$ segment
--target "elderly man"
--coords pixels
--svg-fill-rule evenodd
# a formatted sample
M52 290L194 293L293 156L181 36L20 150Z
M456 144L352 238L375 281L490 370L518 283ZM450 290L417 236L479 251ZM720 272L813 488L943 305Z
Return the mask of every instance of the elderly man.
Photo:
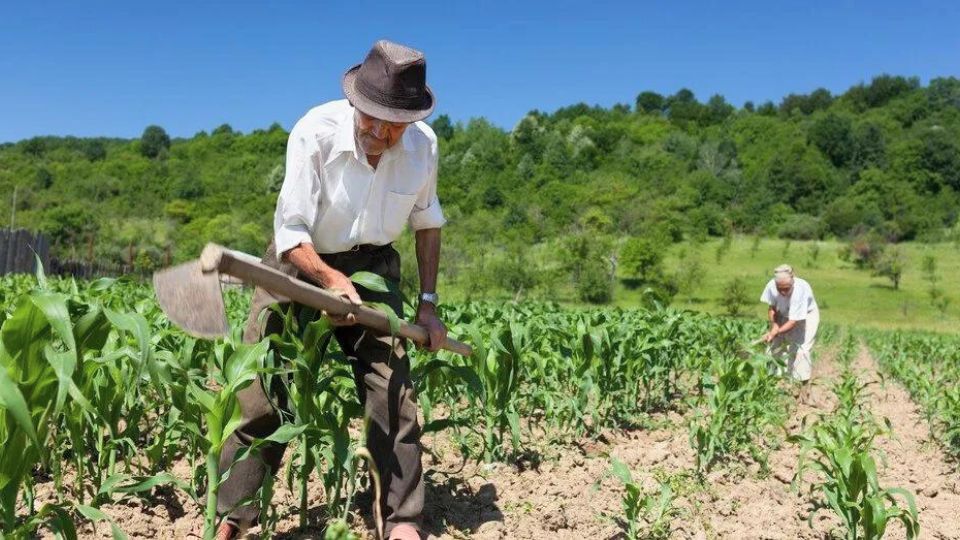
M763 336L763 340L770 345L774 356L784 361L786 369L794 379L803 383L800 394L801 401L806 401L808 397L812 365L811 352L819 324L819 310L811 286L806 280L795 277L792 267L788 265L780 265L774 271L774 277L767 283L760 300L769 306L768 315L770 330Z
M431 351L445 341L446 329L435 313L437 276L443 215L437 196L438 141L430 127L422 122L434 109L434 97L426 82L426 65L422 52L384 40L374 45L363 62L347 71L341 84L347 99L326 103L310 110L293 128L288 139L285 179L278 198L274 223L274 238L264 260L289 274L338 292L356 304L366 301L385 303L402 316L402 302L398 295L371 291L355 285L348 276L358 271L370 271L392 281L400 281L400 257L391 244L408 224L414 230L421 291L416 321L429 331ZM360 399L370 420L366 440L381 475L382 496L378 503L388 539L418 540L424 497L418 412L409 375L409 362L403 343L352 324L353 320L337 319L334 335L351 363ZM238 395L243 415L242 425L224 446L220 471L233 467L219 494L218 511L228 515L218 531L217 539L234 538L256 521L260 510L254 504L240 505L254 496L268 474L275 473L285 450L280 444L264 448L260 459L252 458L233 464L234 457L255 439L269 436L281 423L280 413L261 383L249 386ZM283 330L283 318L275 310L264 311L272 304L290 301L257 289L244 336L249 343ZM275 402L286 404L286 396L280 395Z

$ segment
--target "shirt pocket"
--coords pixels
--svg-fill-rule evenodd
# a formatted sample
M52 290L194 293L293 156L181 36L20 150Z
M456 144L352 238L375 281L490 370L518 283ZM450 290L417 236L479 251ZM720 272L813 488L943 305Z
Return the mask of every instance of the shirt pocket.
M415 203L417 195L416 193L405 193L393 191L388 191L385 195L382 217L382 228L384 235L388 237L391 241L395 240L403 230L404 226L407 222Z

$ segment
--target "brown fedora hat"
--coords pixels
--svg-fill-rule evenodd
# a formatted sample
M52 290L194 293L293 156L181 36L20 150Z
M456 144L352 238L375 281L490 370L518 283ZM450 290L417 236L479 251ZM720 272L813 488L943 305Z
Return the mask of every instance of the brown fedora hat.
M423 52L382 39L374 45L362 63L348 70L343 77L342 86L345 95L356 108L369 115L385 121L409 123L424 119L430 115L434 108L434 96L426 81L426 64Z

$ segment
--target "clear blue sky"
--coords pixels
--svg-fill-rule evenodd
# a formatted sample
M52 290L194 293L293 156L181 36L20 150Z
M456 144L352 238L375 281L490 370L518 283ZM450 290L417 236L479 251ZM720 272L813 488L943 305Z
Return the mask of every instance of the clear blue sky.
M849 0L790 2L693 2L665 1L583 2L383 2L270 1L56 2L6 0L0 7L0 142L47 134L136 137L149 124L161 124L172 136L189 136L225 122L244 132L278 122L288 128L312 105L341 97L340 78L344 69L360 61L376 38L389 38L426 51L429 78L438 98L437 111L460 121L481 115L509 129L530 109L551 110L580 101L608 106L618 102L632 103L637 93L645 88L669 94L686 85L702 100L720 92L732 102L778 100L789 92L807 92L821 86L837 92L882 72L919 76L925 84L931 77L960 74L960 2Z

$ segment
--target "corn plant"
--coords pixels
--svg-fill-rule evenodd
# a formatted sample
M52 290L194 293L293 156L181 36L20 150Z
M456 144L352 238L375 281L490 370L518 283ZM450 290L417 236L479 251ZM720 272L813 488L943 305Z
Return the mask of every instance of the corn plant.
M929 426L932 438L940 442L946 451L956 457L960 457L960 387L954 383L960 375L960 341L956 337L897 332L893 334L883 334L875 333L870 336L870 347L883 371L902 384L921 407L921 411Z
M503 446L508 434L514 451L518 452L521 446L520 437L519 412L516 405L522 367L521 353L524 349L527 336L525 328L515 321L511 321L504 325L500 325L493 335L485 336L481 334L478 327L473 326L468 329L473 337L474 353L470 360L470 366L482 384L481 407L483 458L487 463L505 457Z
M235 394L256 379L259 370L263 365L268 343L264 340L254 345L224 343L221 352L218 356L218 369L213 372L215 390L193 382L186 387L196 404L204 422L205 429L202 441L205 456L206 492L206 502L204 514L204 540L213 539L218 525L217 514L217 494L222 481L219 469L220 453L229 436L238 428L241 421L241 410Z
M868 384L861 383L851 369L849 359L853 356L854 344L852 338L848 338L841 349L841 364L845 368L833 389L838 398L838 405L831 415L818 415L814 423L800 434L792 436L790 440L800 446L800 456L793 484L796 489L808 471L813 473L820 479L810 486L811 491L818 488L826 503L819 501L809 519L822 507L830 507L843 522L848 540L881 539L891 521L901 521L908 538L916 538L919 532L918 514L912 493L900 488L880 488L873 452L874 439L891 431L888 419L878 420L865 406Z
M611 461L611 474L621 481L624 487L624 493L621 500L621 506L624 513L623 525L627 539L636 540L641 538L652 539L661 539L668 538L671 532L671 521L676 511L673 505L674 495L669 483L661 483L659 493L644 493L641 486L634 481L631 470L622 462L614 458ZM641 521L647 524L645 533Z
M840 517L847 531L846 538L853 540L882 538L889 522L897 520L903 524L908 538L916 538L919 532L918 514L912 494L901 488L881 488L878 481L875 461L870 454L873 439L883 431L873 422L851 423L840 417L832 417L819 420L805 433L791 438L801 446L801 456L794 482L795 486L807 471L819 474L821 480L816 484L826 501L826 505ZM811 520L816 510L809 515Z
M706 395L695 404L697 411L690 425L690 441L696 452L696 468L702 475L717 461L733 456L742 451L748 451L755 460L765 463L762 440L774 428L781 426L786 418L786 404L784 391L778 386L778 380L767 367L767 358L758 355L745 358L731 355L716 358L703 385Z

